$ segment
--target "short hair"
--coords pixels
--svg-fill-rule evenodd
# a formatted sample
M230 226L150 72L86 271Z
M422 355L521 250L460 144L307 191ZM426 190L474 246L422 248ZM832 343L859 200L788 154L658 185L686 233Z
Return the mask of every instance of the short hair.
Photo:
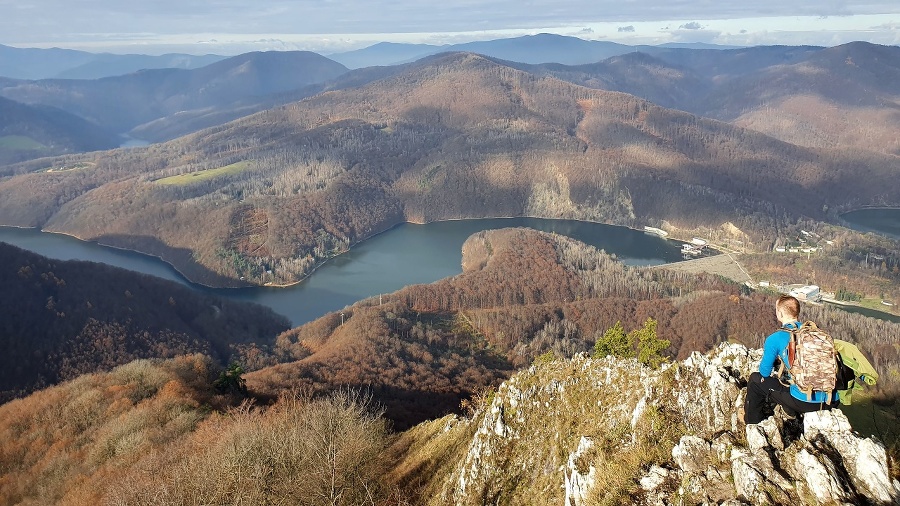
M798 299L792 296L786 295L781 295L776 303L776 310L780 310L785 316L789 316L795 318L795 319L799 317L800 309L800 303Z

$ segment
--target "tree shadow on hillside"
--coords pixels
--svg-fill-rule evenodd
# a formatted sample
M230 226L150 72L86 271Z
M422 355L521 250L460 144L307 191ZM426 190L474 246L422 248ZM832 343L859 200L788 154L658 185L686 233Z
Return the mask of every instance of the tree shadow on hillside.
M169 264L183 277L189 282L217 288L228 288L245 287L249 285L236 279L221 275L197 263L193 257L193 251L185 248L176 248L168 245L156 237L119 234L110 234L97 237L96 242L103 245L121 248L156 257Z

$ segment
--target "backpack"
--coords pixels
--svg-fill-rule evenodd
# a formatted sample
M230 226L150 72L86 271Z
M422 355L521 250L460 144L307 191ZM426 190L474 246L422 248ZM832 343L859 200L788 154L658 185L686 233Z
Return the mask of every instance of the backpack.
M879 376L863 352L858 349L856 345L839 339L834 339L835 348L838 354L839 368L836 386L840 397L841 404L848 405L852 404L852 395L854 390L860 390L865 386L872 386L876 384Z
M845 377L846 371L838 366L839 356L835 348L834 339L825 331L821 329L812 321L807 321L798 328L781 328L791 334L788 346L788 361L787 368L789 373L788 384L795 384L811 401L813 391L822 391L827 393L826 398L830 399L833 391L842 386L846 389L847 382L853 379ZM781 378L786 365L782 363L776 375ZM837 384L839 371L841 374L842 385Z

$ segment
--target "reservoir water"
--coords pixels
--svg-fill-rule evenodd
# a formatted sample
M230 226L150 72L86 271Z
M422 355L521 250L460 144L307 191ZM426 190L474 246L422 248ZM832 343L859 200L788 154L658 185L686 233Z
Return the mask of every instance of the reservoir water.
M843 214L840 217L849 224L852 229L865 232L873 232L881 234L896 240L900 240L900 208L867 208L853 211Z
M234 299L262 304L289 318L294 325L300 325L365 298L390 293L410 284L427 283L461 273L461 246L471 234L484 230L511 227L527 227L568 236L614 254L626 265L637 266L657 265L681 260L681 244L624 227L577 221L528 218L498 218L439 222L422 225L403 224L354 246L350 251L327 262L301 283L287 288L272 288L212 289L188 282L169 265L157 258L129 251L115 249L57 234L44 233L37 230L0 227L0 240L47 257L62 260L85 260L104 263L179 282L195 289Z

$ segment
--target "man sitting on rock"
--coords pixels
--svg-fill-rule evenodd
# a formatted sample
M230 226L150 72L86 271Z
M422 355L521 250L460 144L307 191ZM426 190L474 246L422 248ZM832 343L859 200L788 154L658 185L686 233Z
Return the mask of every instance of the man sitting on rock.
M758 371L750 375L744 409L744 420L746 424L756 424L767 418L763 411L767 402L771 401L781 405L788 416L797 417L803 413L821 410L827 410L838 405L838 393L833 391L830 400L828 392L812 391L810 397L793 384L789 386L782 383L778 377L772 375L779 359L785 364L789 364L788 349L792 334L787 330L778 330L767 337ZM782 295L776 303L776 317L784 329L797 329L802 325L799 320L800 304L797 298Z

